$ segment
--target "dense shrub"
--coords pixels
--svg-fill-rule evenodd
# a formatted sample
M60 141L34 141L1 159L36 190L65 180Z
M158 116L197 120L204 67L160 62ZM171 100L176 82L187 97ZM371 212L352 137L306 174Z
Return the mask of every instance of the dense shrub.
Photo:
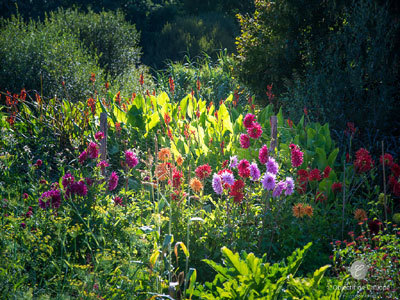
M75 36L70 34L49 19L41 23L30 22L25 24L20 18L14 17L4 22L0 30L0 62L1 66L0 75L0 84L1 90L8 90L18 92L21 88L35 89L49 95L65 96L65 91L73 100L88 94L91 84L89 79L93 71L99 80L102 76L102 71L97 63L97 58L90 55ZM61 83L65 82L65 88Z
M54 23L59 28L67 29L78 38L93 56L99 56L99 63L102 68L114 75L122 73L127 67L138 64L140 57L140 48L138 44L140 37L134 25L127 22L124 15L121 11L113 12L104 12L96 13L91 10L86 13L80 12L76 9L70 9L66 10L59 10L55 13L50 13L50 22Z
M189 54L193 57L200 55L205 52L215 58L217 50L226 48L230 54L235 50L234 39L237 30L236 25L233 19L218 13L209 13L198 16L191 16L177 17L175 21L170 23L166 23L160 33L156 32L150 39L154 44L147 48L146 58L144 62L149 65L159 67L167 58L174 61L183 59L185 54Z
M288 90L285 97L286 107L293 109L292 114L299 111L305 106L311 109L312 115L322 121L328 121L332 124L340 124L343 128L346 121L352 121L361 127L367 127L385 129L393 126L396 121L399 111L397 106L399 86L397 80L398 68L394 62L398 60L393 38L398 27L394 25L386 7L378 6L371 0L356 2L350 9L346 10L342 18L343 26L339 29L330 33L325 40L309 48L305 70L305 75L298 78L288 85Z

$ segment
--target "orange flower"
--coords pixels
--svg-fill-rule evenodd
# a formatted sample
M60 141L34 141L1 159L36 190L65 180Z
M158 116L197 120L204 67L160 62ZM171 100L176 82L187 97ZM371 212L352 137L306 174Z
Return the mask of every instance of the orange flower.
M313 210L312 206L308 205L307 204L304 208L304 212L307 216L312 217L313 215Z
M203 185L199 179L195 178L192 178L190 182L190 186L194 192L198 193L203 189Z
M176 160L177 165L180 166L183 164L184 160L180 154Z
M304 208L302 203L297 203L299 204L294 205L292 209L293 213L293 215L297 218L301 218L303 217L305 213Z
M367 212L366 214L365 210L361 209L357 209L354 213L354 218L359 221L365 221L363 220L367 219Z
M170 160L171 156L171 153L169 148L163 148L159 150L158 156L159 160L163 161L167 161Z
M156 178L160 181L162 181L166 180L169 176L169 174L171 170L171 165L168 163L161 163L156 166L155 173Z

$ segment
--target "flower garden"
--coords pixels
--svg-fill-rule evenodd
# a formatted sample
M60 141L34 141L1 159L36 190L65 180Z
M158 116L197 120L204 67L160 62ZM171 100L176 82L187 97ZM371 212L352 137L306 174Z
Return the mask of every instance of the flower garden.
M346 133L350 151L341 153L330 135L329 125L310 122L306 113L297 125L280 112L275 115L271 105L260 109L249 99L246 105L238 106L234 94L218 104L201 100L201 86L181 100L174 100L174 81L170 78L170 92L134 94L127 99L118 93L114 95L104 86L104 96L95 95L86 102L73 104L62 99L42 99L39 94L6 94L6 105L2 115L1 169L1 293L6 298L112 299L116 298L131 299L336 299L373 296L382 299L395 299L399 288L399 224L400 169L398 159L385 152L377 161L363 148L351 152L351 142L356 130L350 123ZM358 281L350 276L349 268L354 260L366 261L370 269L368 276ZM385 290L372 290L380 284ZM357 285L357 289L345 289L350 285Z
M319 1L220 0L210 1L188 0L115 0L111 1L81 0L26 1L14 0L0 5L0 299L79 299L198 300L202 299L247 300L283 300L400 299L400 84L399 27L400 7L395 0Z

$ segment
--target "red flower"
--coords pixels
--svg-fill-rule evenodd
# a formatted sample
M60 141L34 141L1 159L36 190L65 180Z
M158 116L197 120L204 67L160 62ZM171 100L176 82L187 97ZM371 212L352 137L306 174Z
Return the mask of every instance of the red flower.
M320 202L322 203L326 201L327 199L326 195L324 194L326 193L321 192L317 192L315 202Z
M391 167L392 174L393 174L395 178L399 178L400 176L400 166L398 164L394 163L393 163Z
M374 163L369 153L366 149L362 148L360 148L356 153L356 158L354 162L354 164L355 168L358 173L364 173L369 171L373 168L374 164Z
M240 161L238 165L239 176L243 177L241 178L246 178L250 176L250 171L249 166L250 166L249 162L245 159L244 159Z
M204 164L206 165L202 165L196 168L195 172L197 177L201 180L203 180L205 178L210 176L212 171L211 166L210 168L209 164Z
M319 169L316 168L316 169L311 170L309 174L309 181L320 181L321 179L321 175Z
M299 167L303 162L303 157L304 153L300 151L298 146L296 145L292 144L290 145L291 151L291 158L292 166L295 167Z
M299 169L297 172L299 180L299 181L303 182L307 182L308 180L309 175L307 171L308 170L303 169Z
M291 128L293 128L293 121L289 118L288 117L287 122L288 126Z
M398 196L399 198L400 194L400 183L394 176L390 176L389 179L389 186L391 187L393 195Z
M330 173L332 169L329 165L324 169L323 173L323 177L325 178L329 178Z
M164 121L167 126L168 126L171 120L171 119L168 113L165 113L164 116Z
M170 78L169 76L169 84L171 93L173 94L175 89L174 81L171 76Z
M144 83L144 80L143 73L140 74L139 82L142 87Z
M247 129L251 128L256 120L256 119L255 115L251 114L247 114L244 119L243 122L244 127Z
M342 183L338 182L336 182L332 184L331 188L334 194L335 194L342 191Z
M244 197L243 190L245 185L243 181L241 180L236 180L232 186L231 188L230 195L234 198L234 202L239 203L241 203Z
M240 141L241 147L246 149L250 147L250 138L249 136L245 134L241 134L240 139Z
M263 132L261 126L256 122L254 122L252 127L248 128L247 131L248 134L251 138L256 139L260 138Z
M172 184L175 189L178 189L179 188L181 184L181 180L183 177L183 173L179 171L175 170L173 171L172 180Z
M383 158L384 160L385 166L391 167L393 163L393 158L391 154L386 153L382 156L381 154L380 159L380 164L383 164Z
M383 228L382 224L379 220L375 219L377 220L372 220L368 221L368 226L371 233L375 235L379 233L379 231L383 230Z

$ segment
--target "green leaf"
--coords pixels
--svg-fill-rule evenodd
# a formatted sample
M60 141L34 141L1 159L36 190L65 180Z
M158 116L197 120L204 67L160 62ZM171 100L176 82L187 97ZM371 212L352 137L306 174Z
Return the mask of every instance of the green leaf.
M327 158L327 162L329 166L333 166L336 160L337 156L339 152L339 148L335 148L329 155L328 160Z

